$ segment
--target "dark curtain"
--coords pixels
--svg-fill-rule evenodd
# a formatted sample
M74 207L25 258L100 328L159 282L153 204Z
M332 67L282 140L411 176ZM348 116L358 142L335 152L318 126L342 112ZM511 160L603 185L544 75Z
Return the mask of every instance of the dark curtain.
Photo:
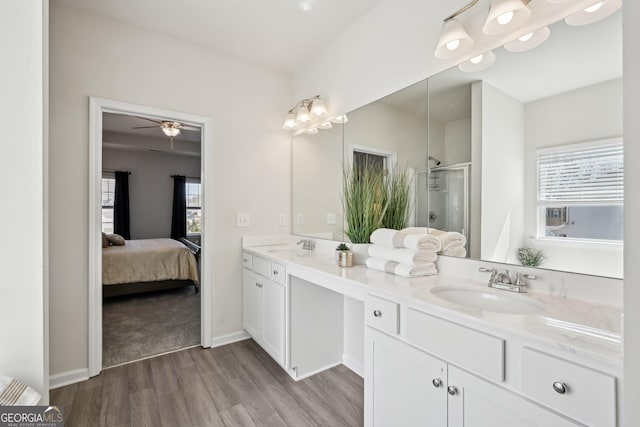
M130 240L130 220L129 197L129 172L120 172L116 171L115 176L114 214L114 233L120 235L125 239Z
M174 181L173 204L171 232L171 238L176 239L176 240L186 236L187 232L186 217L186 176L175 175L173 177Z

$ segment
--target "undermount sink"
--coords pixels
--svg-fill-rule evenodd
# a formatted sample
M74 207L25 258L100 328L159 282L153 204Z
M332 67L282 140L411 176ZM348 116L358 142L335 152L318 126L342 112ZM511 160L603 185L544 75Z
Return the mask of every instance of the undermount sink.
M543 313L546 309L545 305L524 295L515 294L511 294L506 291L494 290L487 288L477 288L450 286L438 286L431 289L432 294L447 301L473 308L500 313L528 315Z

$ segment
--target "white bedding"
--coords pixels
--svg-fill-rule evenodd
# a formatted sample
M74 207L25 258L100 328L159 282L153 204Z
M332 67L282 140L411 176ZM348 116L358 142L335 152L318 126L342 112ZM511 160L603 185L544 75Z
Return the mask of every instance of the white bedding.
M192 252L181 243L172 239L164 238L160 239L127 240L125 246L110 246L103 249L102 265L103 277L103 285L109 285L139 282L146 282L166 280L191 280L198 284L198 271L196 259Z

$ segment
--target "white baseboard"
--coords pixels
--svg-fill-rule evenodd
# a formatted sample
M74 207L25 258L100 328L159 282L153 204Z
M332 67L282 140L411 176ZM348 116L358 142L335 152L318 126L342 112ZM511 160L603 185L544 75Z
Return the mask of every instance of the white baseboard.
M343 354L342 359L343 357L343 362L344 366L345 366L361 377L364 377L364 366L363 362L350 357L349 355L345 354Z
M251 337L245 330L217 337L212 337L210 342L211 344L211 348L213 348L229 344L236 342L245 340L251 338Z
M320 368L302 375L296 377L291 375L295 375L297 372L297 370L288 370L289 375L296 381L299 381L307 378L317 374L324 371L328 370L342 364L342 362L337 362Z
M50 390L62 387L68 385L84 381L89 379L89 371L87 368L64 372L59 374L51 375L49 378L49 388Z

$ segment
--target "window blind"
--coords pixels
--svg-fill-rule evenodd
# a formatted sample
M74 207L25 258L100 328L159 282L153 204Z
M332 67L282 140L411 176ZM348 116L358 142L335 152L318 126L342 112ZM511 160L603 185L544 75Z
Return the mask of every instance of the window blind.
M587 144L576 144L560 148L539 150L537 154L538 176L538 201L543 203L547 202L580 203L615 203L623 201L623 147L622 138Z

